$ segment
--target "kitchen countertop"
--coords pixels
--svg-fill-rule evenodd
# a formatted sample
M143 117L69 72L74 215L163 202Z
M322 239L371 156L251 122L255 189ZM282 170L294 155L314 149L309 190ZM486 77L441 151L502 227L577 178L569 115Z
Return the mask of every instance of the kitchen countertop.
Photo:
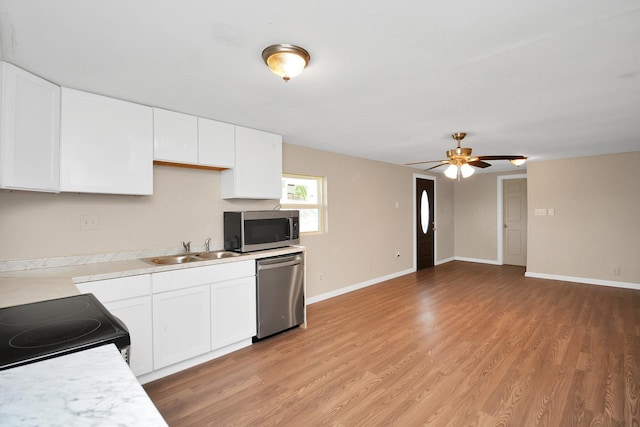
M0 272L0 308L75 295L80 293L74 284L87 282L173 270L249 260L300 252L306 249L300 245L282 248L248 253L235 257L171 265L155 265L141 259L122 260L116 261L91 263L61 267Z
M111 344L106 346L99 347L39 362L0 371L0 426L75 426L80 425L103 426L168 426L133 374L115 346Z

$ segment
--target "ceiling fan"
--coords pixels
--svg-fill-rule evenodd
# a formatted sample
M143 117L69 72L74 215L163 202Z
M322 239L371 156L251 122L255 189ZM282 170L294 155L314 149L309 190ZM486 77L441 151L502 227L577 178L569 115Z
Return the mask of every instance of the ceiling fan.
M460 177L466 178L472 175L475 171L472 167L485 168L492 166L484 160L508 160L516 166L520 166L526 162L527 157L520 155L500 155L478 156L471 156L472 149L468 148L460 147L460 141L465 138L466 133L462 132L452 133L452 138L457 141L457 148L446 151L448 160L439 160L408 163L404 165L413 165L438 162L438 165L425 169L425 171L431 170L447 164L450 166L443 172L448 178L460 180Z

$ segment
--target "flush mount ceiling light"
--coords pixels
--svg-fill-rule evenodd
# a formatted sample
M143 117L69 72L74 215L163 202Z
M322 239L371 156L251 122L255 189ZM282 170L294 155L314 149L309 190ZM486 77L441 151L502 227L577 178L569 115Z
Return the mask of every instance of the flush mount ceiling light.
M276 44L268 47L263 50L262 57L269 69L275 74L283 78L286 82L301 73L308 64L310 60L310 55L306 50L298 46L286 44Z

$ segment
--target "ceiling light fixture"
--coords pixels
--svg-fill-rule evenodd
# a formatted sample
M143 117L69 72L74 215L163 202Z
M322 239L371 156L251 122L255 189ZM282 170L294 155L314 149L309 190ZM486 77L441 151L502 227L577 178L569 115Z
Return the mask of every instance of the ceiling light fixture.
M510 162L514 165L518 167L524 164L527 160L526 156L525 158L511 159L510 158Z
M298 46L286 44L276 44L268 47L263 50L262 57L269 69L275 74L283 78L286 82L301 73L308 64L310 60L310 55L306 50Z
M475 170L468 164L463 162L458 161L450 164L448 168L444 172L445 176L451 179L456 179L460 180L460 175L463 178L467 178L474 174Z

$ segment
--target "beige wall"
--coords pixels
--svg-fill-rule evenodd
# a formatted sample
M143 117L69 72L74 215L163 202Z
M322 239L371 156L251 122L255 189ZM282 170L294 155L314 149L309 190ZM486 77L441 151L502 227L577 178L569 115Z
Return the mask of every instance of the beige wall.
M154 169L154 194L150 196L130 196L79 194L57 194L0 191L0 261L156 249L181 248L181 241L192 241L195 250L208 237L222 245L222 215L225 210L258 209L271 209L278 201L227 201L220 198L220 172L158 166ZM308 295L312 297L413 268L413 169L284 144L283 162L284 172L326 176L328 188L328 234L302 236L302 242L307 248ZM452 186L439 178L436 188L439 228L438 258L453 257ZM100 229L93 231L80 230L80 215L99 215ZM400 259L394 255L400 250Z
M335 291L339 289L409 269L413 268L413 170L405 167L366 160L297 146L285 145L283 152L284 173L316 175L326 177L327 190L328 232L317 235L305 235L300 240L308 250L307 283L310 297ZM396 250L402 254L398 259L395 255Z
M154 249L181 248L181 241L192 241L194 246L203 244L205 239L210 237L221 245L223 239L222 214L225 210L273 208L277 201L224 201L220 195L220 172L160 166L154 166L154 196L128 196L64 193L56 194L0 191L0 234L2 241L0 248L0 260L27 259ZM84 231L80 229L80 215L99 215L100 230Z
M124 196L81 194L56 194L0 191L0 261L154 249L180 248L180 241L191 240L197 248L208 237L222 244L222 213L226 210L271 209L278 201L226 201L220 199L220 172L166 167L154 167L154 196ZM536 273L640 283L640 167L640 153L530 163L528 167L529 223L528 271ZM328 188L328 233L303 236L302 242L308 249L308 295L313 297L410 269L413 265L413 169L285 144L283 148L284 172L326 176ZM492 261L497 259L497 174L479 174L457 183L436 174L437 261L455 257ZM100 230L80 231L80 215L99 215ZM535 217L535 208L555 208L554 217ZM620 269L620 276L613 275L613 268Z
M436 179L436 234L437 238L436 245L436 262L441 261L449 261L455 257L455 251L454 208L455 204L454 199L454 182L443 175L438 175Z
M499 258L497 239L498 232L497 227L497 218L498 176L505 175L523 174L526 172L514 171L515 172L489 173L477 174L454 184L455 222L455 251L456 257L493 262L497 262Z
M534 162L528 165L528 200L529 222L528 260L527 271L534 273L634 283L640 283L640 152L622 154L578 158L541 162ZM536 209L555 209L555 216L534 216ZM620 270L620 275L613 274L616 268Z

